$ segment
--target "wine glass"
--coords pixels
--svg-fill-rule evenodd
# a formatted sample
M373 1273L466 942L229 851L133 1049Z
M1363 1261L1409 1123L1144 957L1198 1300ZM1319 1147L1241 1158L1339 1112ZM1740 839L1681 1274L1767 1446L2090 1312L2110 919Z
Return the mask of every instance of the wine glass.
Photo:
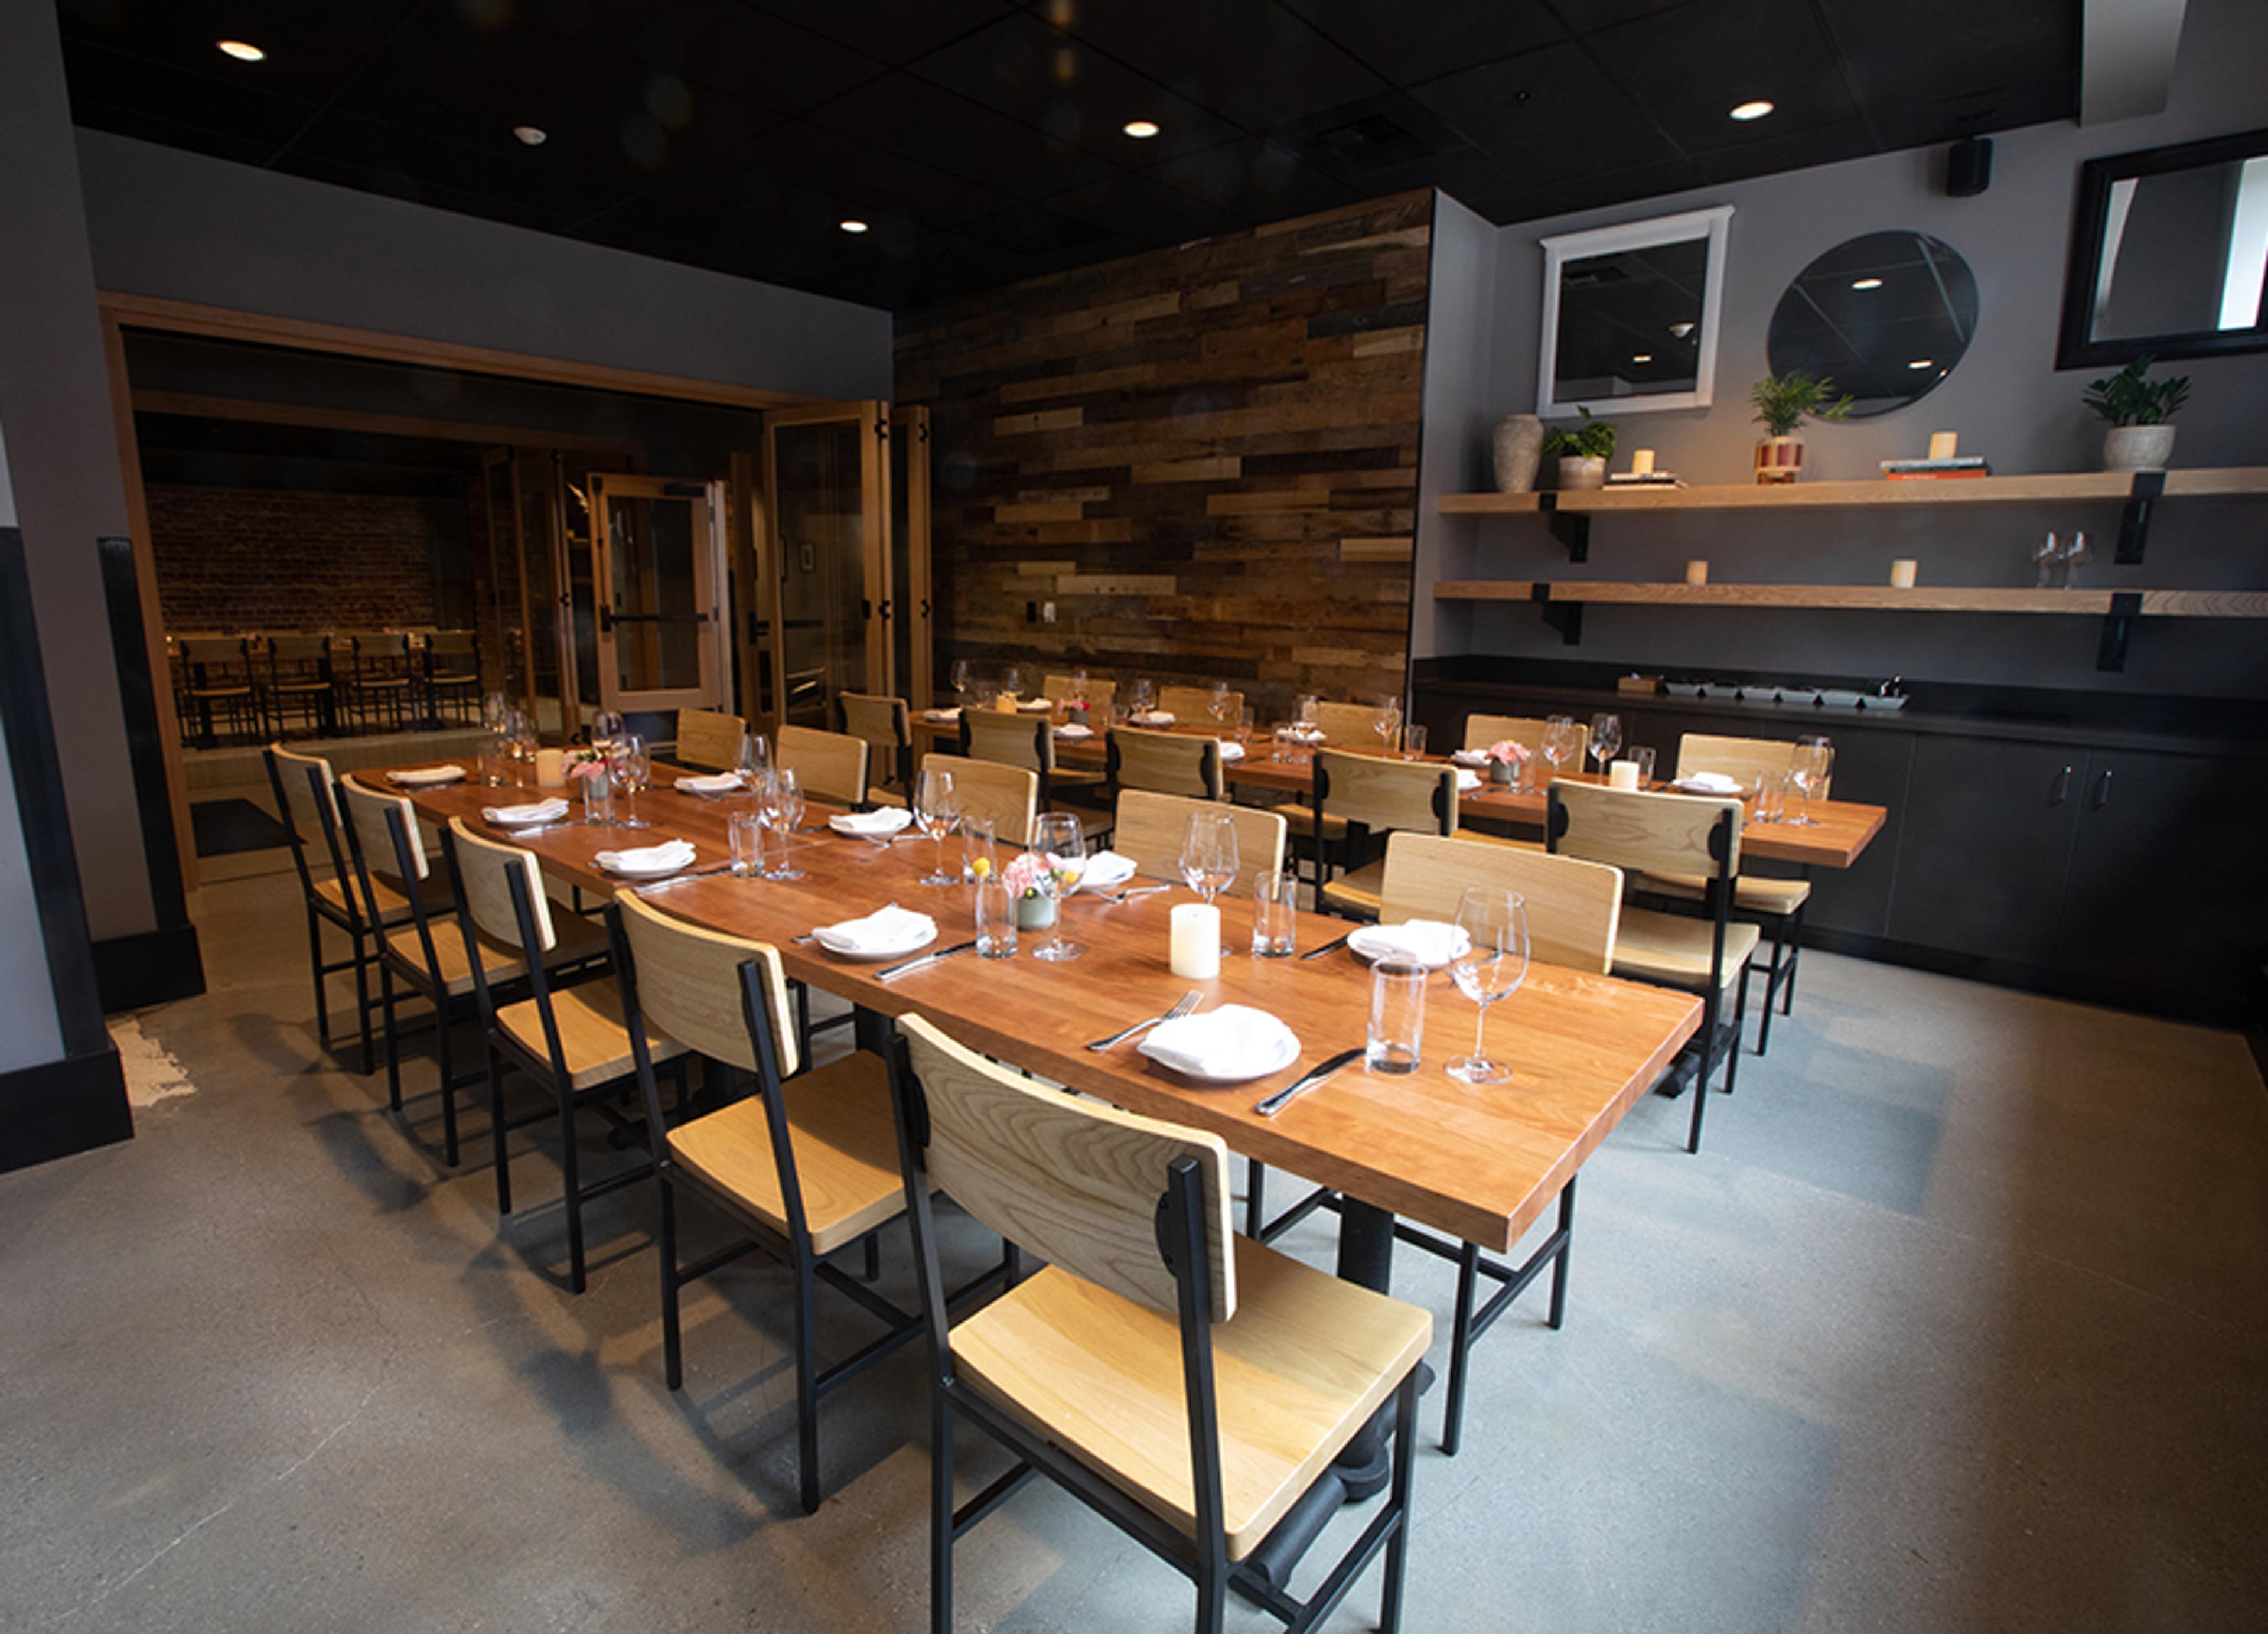
M2031 554L2037 565L2036 588L2043 589L2051 588L2053 569L2060 559L2060 548L2057 534L2050 530L2042 542L2033 547Z
M958 871L946 872L943 843L958 823L961 802L951 771L935 767L922 769L916 781L912 809L917 827L935 843L935 869L920 881L925 886L940 887L962 883Z
M1830 740L1822 736L1808 736L1799 740L1791 757L1790 781L1807 806L1815 795L1822 797L1831 777L1834 753ZM1803 809L1785 819L1790 826L1818 826L1817 820Z
M2062 554L2061 560L2065 568L2065 588L2077 588L2079 582L2079 568L2093 557L2084 531L2076 531Z
M1391 757L1402 725L1402 706L1399 696L1389 696L1381 699L1373 725L1381 740L1383 752Z
M769 743L762 733L747 730L742 733L737 751L736 768L745 787L753 791L757 790L770 769L770 754Z
M1025 678L1022 666L1012 664L1004 672L1000 686L1001 693L1011 696L1020 702L1025 693Z
M1086 869L1085 843L1079 817L1073 813L1050 813L1039 816L1033 828L1031 850L1047 865L1038 880L1039 889L1055 906L1055 927L1049 941L1033 949L1035 958L1051 961L1064 961L1079 958L1083 949L1063 939L1060 902L1076 890Z
M491 689L483 693L482 703L482 718L484 727L493 734L501 735L510 711L509 699L502 689Z
M1598 774L1602 776L1622 746L1622 726L1618 715L1602 712L1594 715L1591 719L1589 751L1595 762Z
M1145 677L1133 681L1128 699L1130 716L1137 718L1148 715L1155 710L1155 684Z
M1555 716L1547 719L1541 746L1543 757L1551 769L1551 777L1556 779L1563 764L1578 758L1582 730L1571 717Z
M1077 710L1086 710L1089 702L1090 678L1085 667L1074 667L1070 673L1068 703Z
M1226 681L1216 681L1211 688L1208 709L1215 723L1216 735L1226 730L1229 723L1232 703L1232 690Z
M1453 1057L1445 1069L1460 1080L1474 1085L1503 1083L1512 1077L1512 1068L1506 1063L1487 1058L1484 1044L1487 1009L1521 987L1528 970L1529 950L1524 898L1515 891L1469 886L1462 892L1455 922L1470 940L1466 953L1450 962L1450 973L1457 989L1479 1006L1475 1044L1471 1055Z
M613 747L625 733L627 727L623 717L615 710L601 709L593 714L588 726L588 740L593 749L602 758L611 758Z
M651 785L651 758L644 740L640 734L627 733L616 741L612 770L617 784L626 794L627 813L619 821L619 826L630 828L641 828L652 826L637 813L637 796Z
M1233 882L1241 868L1234 819L1226 812L1199 811L1191 813L1186 824L1180 860L1183 879L1209 907L1219 893ZM1223 947L1225 956L1232 950Z
M949 669L948 685L956 696L957 703L965 706L968 701L970 681L969 664L966 659L955 659Z
M806 877L804 872L794 867L788 837L798 829L806 811L806 798L795 771L784 766L774 769L765 784L759 809L763 822L781 838L778 865L766 872L765 878L778 880L796 880Z

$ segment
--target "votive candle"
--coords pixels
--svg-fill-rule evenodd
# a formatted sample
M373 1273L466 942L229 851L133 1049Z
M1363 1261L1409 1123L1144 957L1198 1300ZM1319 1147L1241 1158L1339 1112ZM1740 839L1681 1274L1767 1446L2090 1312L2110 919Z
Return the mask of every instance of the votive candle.
M1916 586L1918 564L1916 559L1894 559L1890 571L1890 585L1894 587L1910 589Z
M1173 975L1182 979L1209 979L1219 975L1221 943L1220 916L1219 909L1206 903L1186 903L1174 906L1170 912L1170 968Z
M1949 460L1955 458L1958 444L1958 433L1952 431L1938 431L1931 434L1928 457L1933 460Z
M536 782L541 787L563 787L565 783L563 750L557 748L538 748L535 756Z
M1705 559L1691 559L1686 563L1685 583L1697 586L1708 583L1709 564Z
M1609 786L1616 791L1638 791L1639 787L1638 764L1633 761L1623 759L1612 762L1609 769Z
M1655 469L1655 451L1649 449L1638 449L1633 452L1631 471L1634 475L1651 475Z

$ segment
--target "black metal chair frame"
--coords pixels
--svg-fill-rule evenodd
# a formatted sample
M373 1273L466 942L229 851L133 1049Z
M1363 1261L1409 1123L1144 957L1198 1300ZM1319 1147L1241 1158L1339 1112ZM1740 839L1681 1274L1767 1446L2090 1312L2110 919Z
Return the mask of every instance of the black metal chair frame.
M1791 1015L1795 979L1802 951L1803 924L1808 898L1788 913L1776 913L1765 909L1741 907L1738 902L1736 880L1731 918L1755 924L1770 934L1769 952L1762 965L1766 974L1766 990L1761 1007L1759 1037L1756 1053L1761 1057L1767 1054L1776 1001L1779 1015ZM1697 906L1690 899L1664 895L1634 887L1631 899L1649 909L1675 913L1694 913ZM1810 868L1805 865L1800 872L1808 879Z
M928 1122L926 1101L901 1040L892 1053L892 1090L929 1341L932 1407L932 1552L933 1634L953 1634L953 1545L1035 1474L1043 1473L1193 1581L1197 1588L1197 1634L1221 1634L1229 1589L1281 1619L1293 1634L1304 1634L1330 1615L1381 1549L1387 1553L1381 1634L1398 1634L1407 1549L1419 1369L1413 1365L1396 1389L1392 1476L1385 1504L1304 1603L1226 1556L1218 1411L1213 1371L1210 1268L1204 1252L1204 1186L1199 1166L1186 1157L1169 1167L1157 1207L1159 1252L1176 1280L1195 1501L1194 1536L1184 1535L1064 1450L988 1400L960 1378L950 1351L950 1314L937 1260L935 1230L925 1162ZM961 1506L954 1505L954 1427L956 1416L970 1420L1018 1456L1018 1464Z
M403 730L416 705L415 659L407 637L388 634L384 638L401 640L402 645L400 654L383 654L373 658L364 652L365 636L359 634L348 637L352 651L352 676L349 696L350 705L357 718L357 731L370 731L381 702L394 731ZM372 674L372 664L391 666L399 662L399 672Z
M303 713L310 735L331 735L336 732L338 681L328 637L316 637L323 649L314 660L315 676L287 679L281 666L287 663L299 665L310 660L278 659L273 637L267 642L267 678L263 691L263 713L272 719L279 738L286 733L284 718L287 709L295 709Z
M474 632L463 630L437 631L421 643L417 688L423 696L420 711L426 725L438 729L446 724L442 710L452 702L462 711L457 718L468 725L475 722L473 711L482 690L483 678L476 642L464 652L437 654L436 644L441 637L470 637ZM469 656L473 668L469 671L439 671L436 665L439 658Z
M318 892L306 857L306 837L298 834L283 779L283 771L272 751L263 751L271 786L301 883L306 917L319 1042L335 1056L342 1041L331 1034L327 983L329 975L350 969L355 975L364 1076L376 1069L371 1017L374 1004L369 991L369 970L377 961L374 944L375 924L367 922L357 903L374 903L374 899L363 894L360 879L341 850L335 819L324 821L324 839L345 906L335 905ZM327 964L322 956L320 926L329 923L350 938L350 957ZM334 813L333 796L315 766L304 768L319 813Z
M218 703L230 719L232 733L247 729L264 735L267 719L247 637L195 637L197 641L234 640L243 676L242 685L215 686L208 673L209 660L192 658L186 640L181 650L184 681L181 695L198 717L198 730L189 741L193 747L209 748L217 746L217 736L213 725L214 706Z
M887 747L892 777L878 780L885 789L894 785L909 801L911 797L914 768L909 705L898 699L893 719L899 729L895 743ZM836 730L851 736L846 704L838 695L833 702ZM871 803L863 790L857 809L866 810ZM871 747L879 754L887 747L868 740ZM878 781L871 776L870 767L870 785Z

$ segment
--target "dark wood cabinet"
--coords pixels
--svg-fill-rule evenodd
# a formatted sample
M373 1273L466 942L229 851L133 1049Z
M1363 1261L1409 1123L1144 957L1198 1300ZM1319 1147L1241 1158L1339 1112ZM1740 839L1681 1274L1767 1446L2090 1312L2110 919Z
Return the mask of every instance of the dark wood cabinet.
M2061 928L2061 908L2088 756L2085 749L1983 738L1931 737L1915 741L1887 934L1896 942L2020 964L2046 964Z

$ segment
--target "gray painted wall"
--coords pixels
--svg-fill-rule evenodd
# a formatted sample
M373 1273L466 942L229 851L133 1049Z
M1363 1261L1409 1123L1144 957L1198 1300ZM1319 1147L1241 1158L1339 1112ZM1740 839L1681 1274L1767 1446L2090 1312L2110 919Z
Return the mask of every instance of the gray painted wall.
M1469 631L1469 619L1455 618L1447 631L1439 627L1426 590L1440 573L1441 529L1432 526L1441 495L1491 486L1491 364L1494 354L1499 231L1484 218L1445 195L1436 195L1428 304L1428 349L1425 375L1415 567L1419 594L1412 608L1411 657L1422 659L1440 651L1456 651ZM1455 344L1435 344L1434 336L1455 337Z
M892 388L892 317L882 311L101 133L76 132L99 288L461 344L831 398L887 397Z
M2061 123L1999 134L1991 191L1967 200L1942 194L1943 149L1900 153L1499 230L1494 306L1489 324L1429 331L1429 364L1484 349L1493 362L1485 399L1442 408L1470 425L1476 458L1495 416L1533 408L1543 236L1727 202L1734 205L1714 408L1622 416L1619 467L1637 445L1697 484L1746 481L1757 428L1745 398L1765 371L1765 331L1779 294L1812 258L1845 239L1890 226L1930 232L1961 251L1978 276L1981 311L1975 342L1951 378L1918 404L1869 421L1807 429L1807 465L1816 478L1873 478L1881 458L1924 453L1930 431L1953 429L2001 474L2095 468L2101 427L2078 401L2084 381L2103 371L2056 372L2055 341L2080 166L2088 158L2259 126L2258 65L2268 59L2268 8L2252 0L2192 0L2168 112L2090 129ZM1419 556L1445 578L1675 579L1688 557L1705 557L1720 582L1882 583L1893 556L1917 556L1925 584L2029 585L2029 546L2048 528L2087 527L2103 552L2085 582L2120 586L2268 587L2268 504L2210 501L2165 506L2146 564L2124 569L2108 564L2117 507L2011 507L1899 515L1856 511L1764 518L1735 512L1598 522L1587 566L1572 567L1537 520L1422 518ZM2161 692L2268 696L2259 623L2146 623L2124 675L2100 676L2092 666L2098 629L2085 619L1587 608L1583 644L1564 648L1528 608L1442 606L1435 613L1432 651L1570 658L1676 669L1727 667ZM2268 464L2268 355L2180 363L2194 382L2175 461L2188 466Z
M0 1074L60 1059L63 1052L47 961L39 909L29 871L5 729L0 726ZM0 529L18 525L4 436L0 435Z

